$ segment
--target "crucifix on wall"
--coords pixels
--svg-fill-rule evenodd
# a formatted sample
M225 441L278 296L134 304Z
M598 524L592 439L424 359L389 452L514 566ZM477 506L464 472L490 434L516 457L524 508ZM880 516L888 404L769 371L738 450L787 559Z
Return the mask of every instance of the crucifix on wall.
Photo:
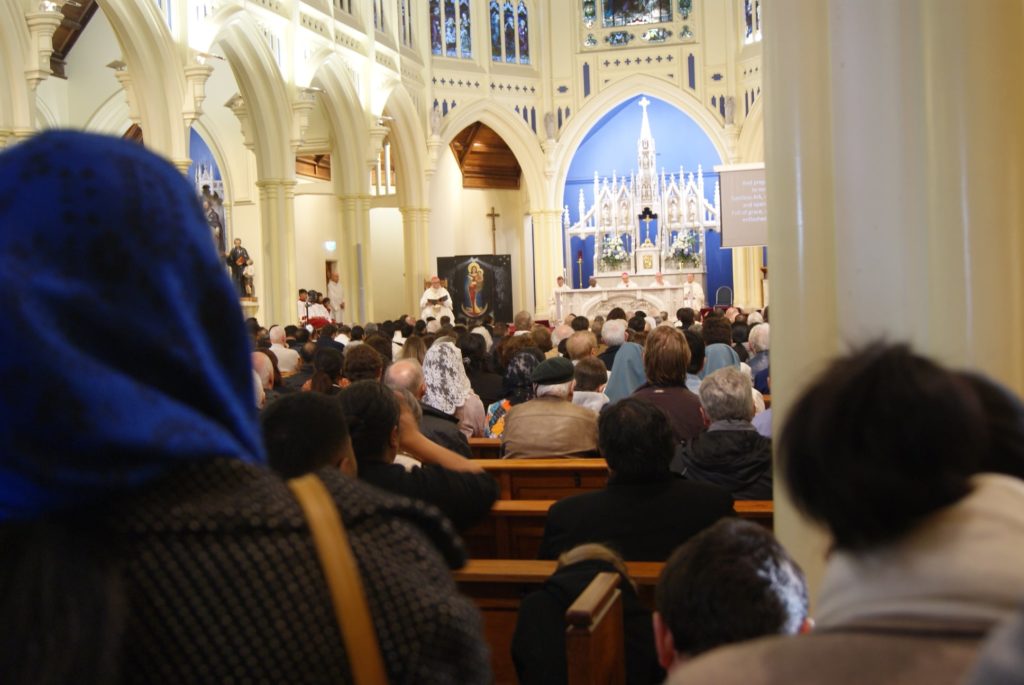
M490 214L485 215L491 219L492 227L492 254L496 254L496 218L500 217L501 215L495 212L495 208L492 206Z
M637 217L645 223L644 230L644 240L641 247L653 247L653 244L650 238L649 233L650 224L652 220L656 220L659 216L651 211L650 207L644 207L643 212Z

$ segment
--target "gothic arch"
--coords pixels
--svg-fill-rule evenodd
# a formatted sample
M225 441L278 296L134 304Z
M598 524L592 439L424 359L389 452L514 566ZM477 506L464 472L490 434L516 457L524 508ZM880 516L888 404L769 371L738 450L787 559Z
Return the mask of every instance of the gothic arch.
M110 135L121 136L131 124L129 109L122 90L118 90L99 106L94 114L90 117L85 126L85 130Z
M525 125L522 119L513 113L508 108L488 99L484 99L460 106L451 112L444 118L440 136L447 147L458 133L474 122L479 121L487 125L503 138L518 160L522 171L531 207L541 207L545 197L545 162L543 153L534 134Z
M331 160L333 182L336 192L341 195L353 195L365 193L368 181L364 152L359 145L352 145L353 141L365 140L368 136L365 124L366 116L346 63L342 57L330 51L325 51L317 57L322 60L315 70L311 83L323 89L323 101L328 113L334 139Z
M740 134L737 147L740 163L764 162L764 132L763 97L759 97L750 110L744 121Z
M730 159L729 147L721 125L714 116L694 97L668 81L648 75L637 75L610 85L595 95L570 119L561 132L555 161L556 181L547 188L553 195L547 198L551 206L560 207L569 168L576 151L591 128L613 107L641 93L651 95L671 104L693 119L708 136L722 160Z
M14 2L2 2L0 6L0 93L5 94L0 99L0 149L4 146L6 135L16 133L25 135L32 127L32 113L29 90L25 75L25 58L29 51L30 41L27 24L24 16Z
M291 147L293 120L289 104L291 100L279 67L252 17L240 7L228 7L213 17L210 46L219 45L228 62L245 103L251 128L251 138L257 162L257 174L260 179L289 179L294 177L294 158Z
M404 85L398 83L389 93L384 107L394 119L390 122L391 138L397 149L396 163L399 173L398 198L400 207L421 208L426 206L425 171L423 161L426 156L426 141L422 125L422 114L418 111Z
M131 79L132 100L140 118L147 146L176 162L188 160L188 134L182 115L186 87L180 50L176 44L155 3L132 0L97 0L116 35Z

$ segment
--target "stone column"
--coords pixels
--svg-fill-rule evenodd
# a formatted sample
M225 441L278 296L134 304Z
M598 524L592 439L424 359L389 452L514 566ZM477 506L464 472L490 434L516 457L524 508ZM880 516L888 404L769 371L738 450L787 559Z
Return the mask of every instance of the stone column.
M1024 8L1018 0L1001 0L973 5L968 13L954 0L775 0L765 4L765 129L772 294L772 398L777 429L809 375L834 354L877 337L908 342L944 363L982 370L1020 392L1024 389L1024 290L1022 286L1024 197L1018 187L1024 172L1024 138L1017 120L1024 99L1005 66L1024 62ZM820 579L825 540L797 515L776 478L776 533L804 566L815 589Z
M402 208L405 252L404 256L406 295L410 313L419 318L419 299L423 290L423 281L434 273L435 267L429 263L429 248L428 241L430 212L430 208Z
M297 299L297 288L295 264L294 193L296 183L295 179L263 179L256 182L259 192L262 247L263 308L261 314L265 324L273 323L284 324L297 323L297 313L293 304Z
M364 324L373 318L373 284L369 276L370 244L370 221L369 214L371 197L368 195L354 194L339 196L342 219L342 253L338 259L343 268L342 276L348 300L345 315L347 324Z
M549 315L549 302L553 292L556 277L563 273L562 224L562 209L543 209L531 211L533 226L534 254L534 272L535 296L532 309L535 318L547 319Z

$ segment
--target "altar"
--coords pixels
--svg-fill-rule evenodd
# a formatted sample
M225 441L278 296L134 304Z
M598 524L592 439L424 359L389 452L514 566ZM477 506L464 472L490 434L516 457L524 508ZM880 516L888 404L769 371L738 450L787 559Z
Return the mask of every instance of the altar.
M608 312L617 307L621 307L630 317L638 309L654 317L663 311L668 313L670 321L675 321L675 312L683 306L683 288L680 284L660 287L643 287L632 289L609 288L564 290L555 293L557 311L578 316L584 316L591 320L598 315L607 317Z

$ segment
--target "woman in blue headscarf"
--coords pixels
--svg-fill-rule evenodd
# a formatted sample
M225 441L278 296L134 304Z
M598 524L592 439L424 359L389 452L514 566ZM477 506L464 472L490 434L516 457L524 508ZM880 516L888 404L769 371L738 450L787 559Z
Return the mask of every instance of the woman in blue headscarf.
M629 396L646 381L643 363L643 349L639 344L626 342L622 344L615 357L615 361L605 392L611 403Z
M0 154L0 314L6 347L0 361L0 524L0 670L6 683L178 682L271 679L338 680L346 660L323 576L299 506L283 483L265 469L253 397L249 349L238 300L215 248L194 192L175 168L135 143L79 133L49 131ZM393 607L411 602L435 617L452 611L457 617L443 632L457 641L462 621L478 632L477 613L449 584L424 602L424 589L447 577L439 552L424 543L430 538L451 565L462 558L445 522L419 505L383 498L333 469L319 474L342 510L355 555L367 570L365 582L381 645L402 644L393 631L412 614L396 616ZM450 645L423 644L384 656L390 679L407 681L449 670L453 680L481 680L488 667L477 637L467 633L460 663L449 663ZM425 626L400 635L440 632ZM399 537L382 541L394 529Z

